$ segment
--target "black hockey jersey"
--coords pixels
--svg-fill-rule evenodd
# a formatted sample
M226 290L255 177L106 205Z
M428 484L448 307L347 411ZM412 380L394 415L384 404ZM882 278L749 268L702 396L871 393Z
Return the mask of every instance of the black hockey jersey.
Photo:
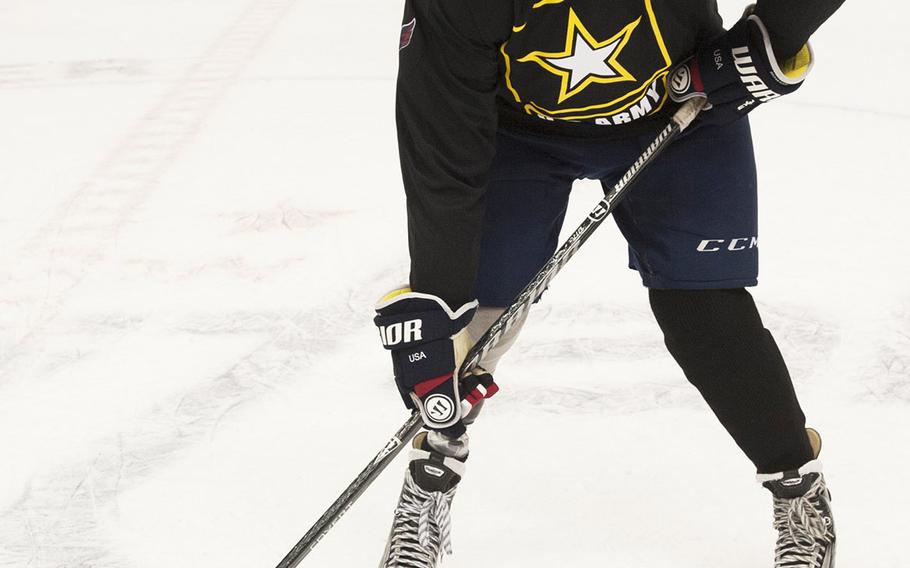
M639 121L648 122L667 109L666 77L672 65L692 52L700 39L720 32L721 24L715 6L705 1L640 0L608 3L551 0L525 4L506 41L501 44L499 99L500 112L509 122L520 123L528 117L548 121L565 121L600 126L627 126ZM627 135L628 127L618 135Z

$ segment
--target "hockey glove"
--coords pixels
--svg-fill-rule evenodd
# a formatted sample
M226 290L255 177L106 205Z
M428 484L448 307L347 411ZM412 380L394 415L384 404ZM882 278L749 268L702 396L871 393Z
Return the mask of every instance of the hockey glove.
M461 419L482 399L493 395L497 389L489 375L473 374L466 378L462 386L456 378L457 371L471 346L466 328L477 308L477 301L470 302L453 312L443 300L433 295L413 292L405 287L385 295L376 307L377 315L374 320L379 329L383 346L391 351L395 380L406 406L419 411L427 428L444 431L451 437L459 436L466 431Z
M813 54L808 44L787 61L779 62L773 53L767 29L759 17L751 13L751 6L742 19L729 30L700 46L696 54L679 64L669 75L670 95L677 103L699 96L706 96L709 104L699 117L701 122L713 124L728 124L740 118L759 105L795 91L802 83L812 66Z

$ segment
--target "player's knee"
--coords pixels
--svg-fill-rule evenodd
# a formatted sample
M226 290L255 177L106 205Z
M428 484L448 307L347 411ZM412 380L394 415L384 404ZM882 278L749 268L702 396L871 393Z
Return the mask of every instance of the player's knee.
M744 288L715 290L650 290L649 298L654 315L663 333L667 348L683 369L690 381L697 382L701 376L714 376L725 371L725 362L748 360L743 355L763 344L765 331L751 295Z

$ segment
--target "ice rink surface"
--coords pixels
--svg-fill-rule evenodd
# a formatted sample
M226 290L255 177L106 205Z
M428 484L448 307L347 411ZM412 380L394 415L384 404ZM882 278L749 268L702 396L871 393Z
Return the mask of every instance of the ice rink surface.
M401 7L400 1L177 0L5 0L0 12L0 568L268 568L279 560L406 418L370 319L373 300L407 276L406 234L392 111ZM666 353L637 275L625 268L625 246L614 226L605 226L554 282L497 377L504 388L472 431L472 458L453 510L455 555L442 565L452 568L586 566L770 568L772 543L770 496L753 481L753 471ZM814 38L818 66L801 92L753 113L761 183L762 284L753 293L788 360L810 422L826 437L823 459L834 498L841 568L907 568L907 468L910 463L910 201L908 129L906 7L875 0L848 3ZM381 552L403 471L400 456L302 565L330 568L374 566ZM581 183L566 226L573 229L598 198L598 187ZM744 4L728 1L722 7L729 24Z

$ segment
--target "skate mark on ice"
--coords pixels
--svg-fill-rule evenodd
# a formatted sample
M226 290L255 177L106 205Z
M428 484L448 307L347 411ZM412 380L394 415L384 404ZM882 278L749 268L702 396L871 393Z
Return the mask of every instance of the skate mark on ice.
M910 403L910 350L910 340L899 348L888 346L882 347L878 362L872 367L865 370L861 379L864 384L864 394L859 398L879 403L893 403L897 402Z
M342 216L350 214L354 211L304 211L300 209L282 204L276 207L264 211L239 213L233 216L233 228L230 234L238 234L250 232L267 232L279 230L292 231L313 228Z
M664 357L666 353L659 330L650 312L637 307L612 304L561 304L544 307L539 305L532 309L528 324L515 346L519 355L514 360L534 360L600 363L607 361L623 361Z
M910 308L906 308L897 313L893 324L881 330L881 344L877 357L862 370L859 378L862 385L862 391L857 398L863 401L882 403L910 403Z
M530 408L547 413L600 414L629 414L664 408L693 408L703 406L696 392L674 366L663 344L662 335L649 310L636 305L561 303L533 308L524 334L520 337L512 354L507 354L499 368L503 412L511 408L526 410Z
M157 403L149 412L133 421L133 426L99 444L100 450L86 462L71 463L52 472L31 479L26 492L8 508L0 512L0 567L51 568L61 566L92 566L126 567L132 564L109 550L106 523L116 522L119 494L161 468L180 458L181 453L210 438L228 414L277 388L304 377L306 369L334 352L343 338L363 325L363 317L343 309L351 298L345 298L339 306L329 306L288 315L269 316L250 313L228 314L223 324L205 319L187 322L180 328L203 334L229 335L238 327L272 331L267 338L214 377L193 389Z
M518 357L525 361L536 360L545 362L550 361L570 360L574 362L586 361L592 364L601 364L605 362L650 359L664 356L667 352L659 341L655 342L651 335L636 333L623 337L568 337L564 336L551 340L529 341L518 349Z
M106 58L95 59L38 63L8 64L0 65L0 90L41 88L42 90L56 87L89 86L120 84L124 85L141 83L160 82L172 79L189 61L171 60L125 59Z
M887 120L899 119L902 120L910 120L910 115L898 112L875 109L856 106L841 105L819 102L785 101L786 104L805 107L822 110L834 110L844 112L862 114L868 115Z
M211 111L239 78L241 73L297 0L258 0L250 3L245 11L213 43L198 62L192 65L156 105L131 128L114 150L58 209L48 224L37 231L7 270L13 277L7 285L13 288L4 292L9 307L18 309L1 317L10 323L0 327L10 331L11 337L0 337L0 385L15 371L15 361L34 350L27 345L39 339L45 325L57 316L67 296L95 266L102 262L116 243L118 234L133 212L156 188L163 175L191 142ZM28 75L21 67L13 66L6 71L9 76Z
M579 415L584 414L606 414L615 415L634 414L662 409L699 409L704 407L704 403L694 388L684 381L674 385L650 381L641 381L634 385L615 387L606 385L602 388L542 387L527 388L520 386L503 390L496 398L502 398L502 407L507 411L525 412L529 407L546 413Z
M260 258L239 252L235 254L180 263L168 259L146 258L134 258L123 261L120 273L124 281L128 280L146 282L152 280L163 286L169 283L182 282L207 277L213 281L223 278L236 282L261 282L273 280L275 274L287 273L299 267L305 267L314 260L312 256L298 256L277 258Z

